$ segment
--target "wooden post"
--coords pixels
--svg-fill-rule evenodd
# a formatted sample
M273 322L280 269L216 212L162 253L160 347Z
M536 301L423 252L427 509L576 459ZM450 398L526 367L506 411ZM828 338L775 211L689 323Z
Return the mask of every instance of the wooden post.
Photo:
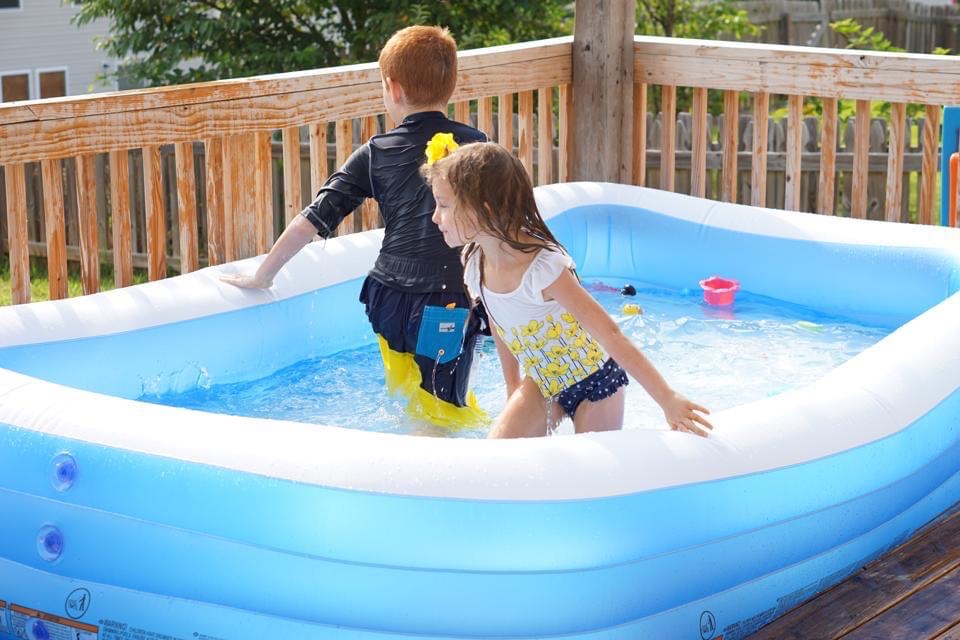
M49 290L50 300L66 298L68 293L65 224L65 217L61 161L57 159L46 159L41 162L43 189L44 216L46 233Z
M216 137L204 140L205 148L205 181L207 225L207 256L209 266L221 264L225 261L225 248L226 244L223 201L224 197L223 178L223 138Z
M633 39L635 24L635 0L575 0L576 17L573 48L573 89L577 107L574 112L573 179L629 183L632 178L632 130L634 70L633 57Z
M736 203L737 199L738 132L739 120L739 95L737 91L727 90L724 94L724 102L722 144L721 201Z
M165 220L160 149L159 145L149 145L142 148L143 160L143 172L145 203L147 250L148 254L148 277L150 281L166 278L167 262L166 227Z
M81 274L82 286L84 294L99 292L100 278L100 262L97 226L96 180L95 156L91 154L84 154L76 158L77 178L76 190L81 256Z
M112 232L114 283L117 288L133 285L132 229L129 187L129 156L126 148L109 152L110 187L112 215Z
M31 300L30 271L28 243L27 201L26 194L24 164L10 164L5 166L5 188L7 212L7 225L12 302L16 304L27 303Z

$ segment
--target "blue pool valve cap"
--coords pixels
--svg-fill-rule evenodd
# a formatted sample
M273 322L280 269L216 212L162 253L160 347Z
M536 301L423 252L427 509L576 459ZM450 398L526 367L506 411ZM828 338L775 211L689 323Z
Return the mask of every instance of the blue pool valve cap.
M62 554L64 546L64 537L61 531L56 526L50 525L46 525L40 528L37 539L37 546L39 555L46 561L52 562L58 559Z
M77 463L73 456L67 453L61 453L54 458L53 463L53 476L52 480L54 488L58 491L66 491L72 487L76 480L79 471Z
M35 619L31 621L30 632L31 640L49 640L50 638L49 630L42 620Z

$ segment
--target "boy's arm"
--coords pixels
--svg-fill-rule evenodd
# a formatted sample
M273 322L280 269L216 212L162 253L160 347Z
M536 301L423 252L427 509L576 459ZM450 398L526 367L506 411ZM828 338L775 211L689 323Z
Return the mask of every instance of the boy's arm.
M363 203L366 198L373 197L370 168L370 145L367 143L358 148L348 159L341 168L331 175L320 189L315 199L301 212L303 216L312 222L320 235L326 238L331 237L343 219Z
M220 277L222 281L244 288L269 288L280 269L318 234L326 238L332 236L339 223L366 198L372 196L369 171L369 145L365 144L355 151L341 169L334 173L321 188L315 200L290 222L254 274L229 274Z
M316 227L304 216L298 215L284 230L254 274L226 274L220 277L222 281L244 288L268 288L273 285L273 280L278 271L297 253L312 240L317 233Z
M566 310L574 316L593 338L597 340L607 353L633 377L637 380L664 411L668 424L672 429L686 431L705 436L713 426L701 414L709 414L709 410L689 400L672 389L663 377L631 340L624 335L611 317L581 285L570 270L564 270L558 279L543 290L544 299L556 299Z

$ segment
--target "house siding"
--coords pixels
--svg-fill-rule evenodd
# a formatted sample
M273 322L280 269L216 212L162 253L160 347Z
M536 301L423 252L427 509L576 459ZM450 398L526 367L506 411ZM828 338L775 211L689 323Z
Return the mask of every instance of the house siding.
M38 99L40 90L38 72L66 69L66 94L72 95L116 89L115 83L105 84L96 80L97 74L115 70L115 61L96 49L94 38L108 34L109 21L101 20L79 27L70 22L79 10L78 6L58 0L21 0L21 9L0 10L0 75L30 71L30 99Z

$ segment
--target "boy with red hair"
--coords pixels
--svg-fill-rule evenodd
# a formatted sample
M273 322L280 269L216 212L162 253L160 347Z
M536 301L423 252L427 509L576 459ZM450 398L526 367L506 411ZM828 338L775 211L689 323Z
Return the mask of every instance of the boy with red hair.
M325 238L332 236L339 223L367 198L376 198L386 228L380 253L361 290L360 297L380 344L388 389L410 395L410 413L438 424L452 426L475 425L485 418L467 388L478 321L466 312L470 305L464 290L459 250L447 246L431 218L436 207L432 193L419 173L427 144L439 133L451 134L458 144L487 140L480 130L446 118L446 107L457 82L457 46L448 31L437 27L416 26L397 31L384 46L379 58L385 108L398 127L370 139L350 156L346 163L328 179L312 202L289 224L254 274L223 276L224 281L244 288L269 288L278 270L318 234ZM437 346L436 331L456 334L456 348ZM451 333L450 318L459 322Z

